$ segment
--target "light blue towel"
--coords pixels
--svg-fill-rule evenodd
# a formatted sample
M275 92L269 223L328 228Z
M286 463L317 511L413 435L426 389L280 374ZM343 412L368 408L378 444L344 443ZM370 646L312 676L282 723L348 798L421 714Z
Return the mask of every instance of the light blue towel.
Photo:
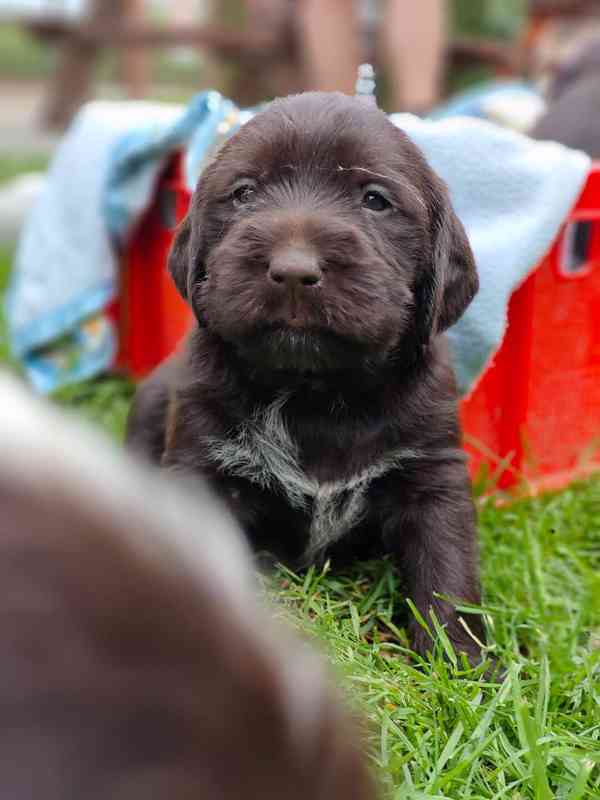
M118 250L125 246L126 235L151 201L156 182L168 156L181 147L186 149L186 171L193 186L203 158L219 138L221 125L229 132L234 128L227 120L244 120L243 114L214 91L198 95L188 107L142 102L97 102L88 104L77 116L60 145L50 167L46 184L24 227L18 245L12 277L6 299L6 314L13 357L20 361L33 386L44 393L107 370L114 361L117 345L115 328L104 310L116 298L118 289Z
M428 121L405 115L393 115L392 120L407 133L422 150L431 165L448 184L455 210L465 226L476 260L480 277L480 290L464 315L449 332L460 391L465 394L472 390L485 367L501 344L505 332L508 302L512 293L539 263L549 249L583 188L592 161L586 154L549 142L540 142L481 120L460 117L438 121Z
M181 116L181 109L144 103L102 103L90 103L78 115L58 148L50 167L45 185L24 226L17 249L11 281L6 298L6 313L12 353L22 364L33 385L40 391L48 392L66 383L85 378L103 371L112 363L116 349L116 334L108 318L101 313L108 303L115 298L118 284L118 263L102 211L108 172L114 146L132 128L141 131L170 129Z
M435 109L428 117L433 120L444 119L451 117L465 116L488 119L488 109L490 102L500 99L515 102L531 101L536 102L540 97L539 91L531 84L518 80L510 80L500 81L496 80L482 83L457 93Z
M43 392L109 367L114 353L114 337L100 332L110 327L100 312L116 292L116 262L110 242L125 242L129 231L151 199L157 177L169 152L184 146L186 181L193 188L202 167L223 139L235 132L254 111L239 112L230 101L211 91L195 98L186 111L178 107L134 104L93 104L82 113L62 145L52 167L46 191L28 221L21 240L7 306L13 353L21 359L33 383ZM539 262L553 241L582 188L591 163L587 156L553 144L540 143L482 121L464 118L428 122L409 115L395 115L391 118L421 147L434 168L448 183L457 212L465 224L477 259L481 282L480 294L450 334L461 391L468 392L503 339L509 295ZM67 334L69 347L56 342Z

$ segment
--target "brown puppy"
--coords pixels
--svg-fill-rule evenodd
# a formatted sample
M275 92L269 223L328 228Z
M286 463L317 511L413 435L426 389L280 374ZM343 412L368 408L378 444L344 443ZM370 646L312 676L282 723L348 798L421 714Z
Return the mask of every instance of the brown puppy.
M558 67L547 92L548 108L530 134L534 139L555 141L572 148L582 150L594 159L600 159L600 37L596 36L584 41L569 59ZM590 221L581 221L574 226L571 240L572 254L576 264L582 265L588 262L590 239L595 224Z
M479 599L475 517L460 440L455 383L442 333L461 316L478 288L477 272L465 233L452 209L446 189L408 138L378 109L361 99L317 92L275 101L229 140L201 178L188 215L179 230L168 265L180 292L190 303L199 322L182 357L158 370L140 390L131 415L128 438L132 446L150 457L179 472L207 476L237 515L254 547L293 564L392 554L406 575L408 593L425 617L432 606L457 648L478 660L480 651L450 604L437 593L477 603ZM422 628L412 624L413 644L421 654L432 644ZM469 623L479 638L483 634L477 617Z
M548 108L531 133L533 138L556 141L569 147L582 150L595 159L600 159L600 36L589 41L585 41L572 57L559 67L549 88L548 95Z
M3 410L0 420L0 736L1 743L0 796L14 800L149 800L239 800L245 798L372 800L375 795L354 723L329 685L322 664L307 647L278 628L258 604L249 558L232 519L204 486L196 485L203 504L199 507L186 494L139 470L102 442L34 403L14 384L0 377Z

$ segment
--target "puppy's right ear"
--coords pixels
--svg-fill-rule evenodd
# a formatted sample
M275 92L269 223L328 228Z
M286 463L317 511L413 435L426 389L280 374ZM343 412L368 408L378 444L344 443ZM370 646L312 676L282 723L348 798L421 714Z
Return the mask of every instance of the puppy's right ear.
M190 213L188 213L177 228L168 259L168 270L174 282L177 289L184 300L188 300L189 294L189 286L192 268L190 243L191 239L191 224Z

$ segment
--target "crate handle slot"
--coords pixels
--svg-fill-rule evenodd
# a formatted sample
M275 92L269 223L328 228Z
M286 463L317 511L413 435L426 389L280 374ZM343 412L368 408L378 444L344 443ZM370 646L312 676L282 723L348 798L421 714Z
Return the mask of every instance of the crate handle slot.
M569 222L566 227L563 238L558 261L559 275L570 279L580 278L590 273L600 258L600 224L595 220L581 219Z
M177 193L173 189L167 188L161 188L159 192L158 201L158 211L161 224L165 229L170 231L174 230L177 224Z

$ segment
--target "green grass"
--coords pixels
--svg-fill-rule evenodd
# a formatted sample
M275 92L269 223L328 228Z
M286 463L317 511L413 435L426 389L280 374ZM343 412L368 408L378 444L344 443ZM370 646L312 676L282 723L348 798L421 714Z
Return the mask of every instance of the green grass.
M0 184L13 178L23 173L43 171L48 167L49 155L38 153L17 155L11 154L10 156L0 153Z
M480 669L470 669L450 652L450 660L441 657L449 645L441 636L432 662L420 662L410 653L403 625L405 617L402 586L390 564L368 564L341 576L311 571L301 578L282 571L268 584L282 605L282 614L323 644L354 697L360 699L372 723L372 754L392 798L444 797L449 798L600 798L600 484L596 479L552 496L499 508L489 499L480 508L485 613L494 655L507 671L504 683L487 682Z
M21 27L11 24L1 24L0 29L0 74L3 79L23 79L27 80L43 78L47 76L54 65L56 53L53 48L49 48L32 37Z
M2 247L0 244L0 301L2 300L8 283L10 266L12 255L12 248ZM9 346L6 335L6 331L4 319L4 311L3 304L0 303L0 365L9 361Z
M600 799L600 479L593 479L557 494L498 507L493 500L479 501L485 621L489 630L490 652L507 672L503 683L488 679L483 668L471 669L456 656L441 631L432 660L420 661L410 651L404 627L409 613L398 576L388 562L360 565L344 574L312 570L300 577L281 569L265 582L267 592L276 603L277 613L320 644L353 699L369 717L371 756L387 797L402 800L437 798L476 800L552 800ZM120 439L132 391L131 384L116 377L82 383L59 392L55 400ZM10 268L11 248L0 249L0 296L5 288ZM0 316L0 360L6 359ZM0 160L0 175L15 172Z

